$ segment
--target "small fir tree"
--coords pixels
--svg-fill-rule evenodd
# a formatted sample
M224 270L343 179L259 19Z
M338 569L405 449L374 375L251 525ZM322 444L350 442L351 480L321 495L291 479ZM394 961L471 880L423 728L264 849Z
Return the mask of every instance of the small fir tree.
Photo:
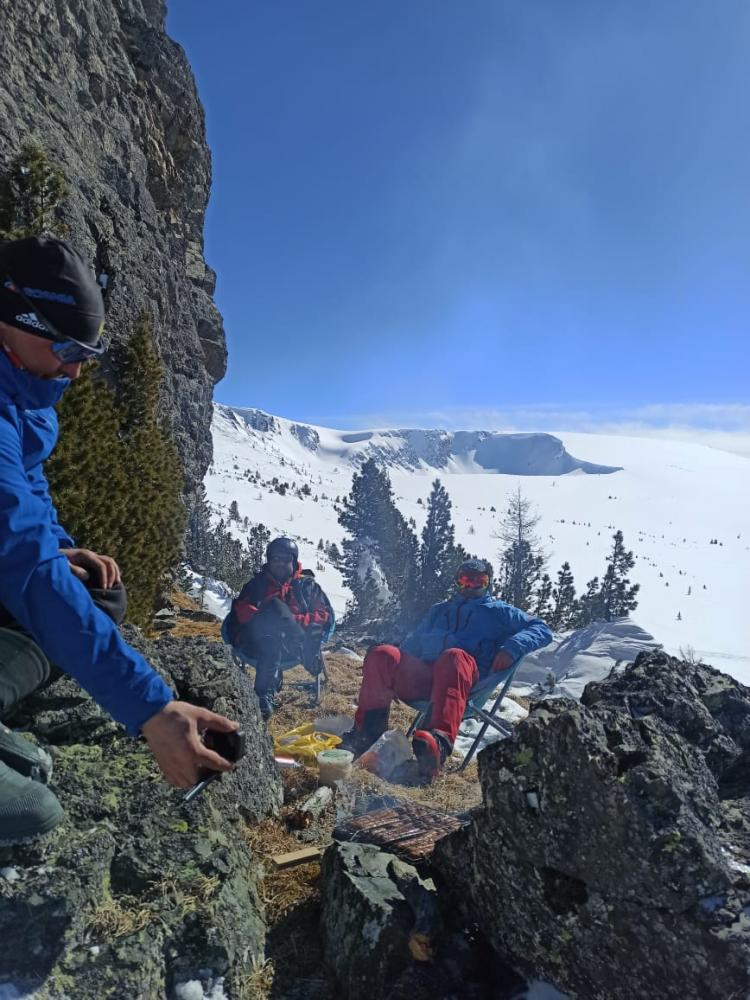
M631 584L627 574L634 566L635 561L632 551L625 550L623 532L619 530L614 533L612 550L607 558L608 567L602 580L600 595L600 603L604 620L609 621L626 616L637 607L638 602L637 595L640 589L640 584Z
M434 604L447 598L451 592L456 568L466 556L463 549L456 545L454 528L451 517L452 504L449 495L438 478L432 483L432 490L427 502L427 518L422 532L419 565L419 591L417 612L418 616Z
M552 591L552 608L548 620L551 627L557 630L567 630L575 627L578 614L578 605L572 572L569 563L565 561L559 571L556 583Z
M52 163L45 149L37 143L27 142L11 163L0 183L0 239L9 240L48 234L62 238L66 233L66 228L58 217L59 207L68 194L68 189L63 172Z
M168 576L176 567L181 550L185 516L181 498L184 473L167 428L158 421L156 412L162 369L146 324L140 324L118 361L118 393L114 396L92 367L66 392L58 409L61 429L58 446L45 468L61 522L79 545L113 556L120 566L128 591L128 618L140 625L148 625L158 593Z
M506 512L502 520L500 537L505 546L501 551L498 583L500 596L503 600L525 611L531 611L535 602L535 592L540 583L546 558L534 530L541 519L534 511L531 502L523 496L519 486L514 494L509 496Z
M542 576L538 586L534 594L534 601L533 614L537 617L547 621L550 616L552 608L552 598L553 584L549 575L545 573Z

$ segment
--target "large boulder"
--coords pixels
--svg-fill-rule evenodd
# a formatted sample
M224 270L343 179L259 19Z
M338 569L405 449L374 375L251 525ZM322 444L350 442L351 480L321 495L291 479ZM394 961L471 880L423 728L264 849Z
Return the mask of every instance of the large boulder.
M478 759L484 801L469 826L440 842L433 859L465 910L484 930L497 950L528 976L545 978L574 997L619 1000L650 996L666 1000L722 1000L745 997L750 987L750 689L709 667L690 665L658 652L644 654L609 680L587 686L581 703L564 700L537 703L512 738L487 748Z
M65 823L38 845L2 850L0 861L0 980L41 988L40 996L52 999L99 1000L103 997L178 997L183 983L205 984L207 993L225 978L230 987L249 972L254 959L263 959L266 928L258 892L256 865L243 834L243 826L276 812L282 798L271 745L247 679L237 671L223 644L201 639L164 639L156 644L145 643L132 628L126 630L128 639L141 648L180 696L240 720L247 735L247 755L234 772L211 784L196 800L186 806L182 791L169 788L160 777L145 742L130 739L72 680L63 677L22 705L12 725L27 725L55 760L51 785L66 811Z
M333 974L343 999L366 997L370 1000L380 1000L397 975L417 956L427 958L438 923L437 898L432 880L421 878L415 868L373 844L334 842L324 855L321 874L323 889L323 926L326 961Z

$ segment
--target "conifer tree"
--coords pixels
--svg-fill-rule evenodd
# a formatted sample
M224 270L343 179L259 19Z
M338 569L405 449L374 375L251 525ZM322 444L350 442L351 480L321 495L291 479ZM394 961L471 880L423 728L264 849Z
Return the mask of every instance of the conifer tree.
M449 495L438 478L432 483L432 490L427 502L427 518L422 532L419 567L419 588L417 616L434 604L447 598L451 592L456 568L466 557L464 550L455 544L455 534L451 516L452 505Z
M534 599L533 614L537 617L542 619L548 622L552 608L552 598L553 584L551 579L548 574L544 573L534 594Z
M43 147L36 143L26 142L20 152L11 163L0 183L0 239L9 240L47 234L60 237L65 235L65 227L58 217L58 208L67 195L68 190L63 173L50 159Z
M575 627L578 615L578 605L572 572L569 564L566 560L558 572L557 580L552 591L552 607L547 623L556 630L567 630Z
M156 597L167 573L176 566L182 543L184 511L180 497L183 484L182 466L167 431L156 419L161 368L147 325L141 324L120 356L118 397L113 395L91 365L64 396L59 406L60 436L56 450L45 467L61 522L79 545L113 556L120 566L128 591L128 619L144 626L149 623Z
M585 592L581 596L578 603L578 608L575 620L575 627L578 628L584 627L594 621L603 619L603 609L601 599L599 581L599 577L594 577L587 583Z
M120 415L114 396L97 373L97 363L92 363L84 368L80 377L66 392L58 408L60 430L57 446L45 465L45 472L61 523L79 546L113 556L119 563L126 544L130 494L134 485L127 478L126 446L119 433ZM132 589L133 581L125 580L128 591Z
M373 459L368 459L354 475L350 494L341 500L339 522L349 535L344 539L340 570L353 595L350 616L364 620L365 607L372 608L372 595L376 589L380 603L387 603L389 616L398 617L411 614L417 597L418 545L414 532L396 507L389 476ZM366 580L371 569L372 579Z
M534 594L540 582L546 559L534 530L541 519L534 513L532 503L523 496L519 485L515 493L509 496L507 509L501 523L500 537L505 546L501 551L498 583L500 596L503 600L525 611L530 611L534 605Z
M211 523L210 509L206 499L205 486L200 482L188 499L187 506L188 510L185 537L185 557L192 569L201 574L209 572Z
M263 523L254 524L250 529L247 543L248 557L250 575L257 573L262 567L265 562L265 554L266 548L271 539L271 532Z
M176 566L181 551L185 524L185 512L181 497L184 487L183 469L169 430L158 417L159 392L163 368L155 347L150 321L147 316L142 316L129 340L116 356L117 372L116 391L122 418L120 431L126 444L126 473L131 484L128 523L129 542L122 554L122 568L127 580L138 582L134 592L131 582L129 604L131 619L145 623L149 620L156 598L168 572Z
M230 521L240 522L241 518L239 512L237 500L233 500L230 505L228 514Z
M617 530L613 536L613 547L607 559L608 566L602 581L600 596L600 604L604 620L609 621L625 616L637 607L638 602L637 595L640 589L640 584L631 584L627 574L634 566L635 560L632 552L625 549L622 530Z

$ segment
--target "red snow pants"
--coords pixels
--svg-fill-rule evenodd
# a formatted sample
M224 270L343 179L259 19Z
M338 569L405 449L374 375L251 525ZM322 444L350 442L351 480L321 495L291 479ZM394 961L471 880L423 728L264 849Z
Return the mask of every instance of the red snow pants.
M371 649L365 657L357 711L355 717L355 728L363 729L365 713L371 710L388 708L394 698L407 702L418 700L430 701L432 706L428 727L446 735L453 746L462 719L470 690L480 677L475 659L461 648L446 649L435 662L427 663L393 646L380 645Z

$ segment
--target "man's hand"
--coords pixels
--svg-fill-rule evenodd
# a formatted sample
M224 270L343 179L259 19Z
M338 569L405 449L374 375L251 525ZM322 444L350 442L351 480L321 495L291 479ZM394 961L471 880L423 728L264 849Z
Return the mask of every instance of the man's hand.
M113 557L98 554L90 550L82 548L60 549L60 552L66 557L75 576L82 580L87 580L91 575L97 585L105 589L109 589L122 582L120 570Z
M199 734L206 730L230 732L240 728L237 723L204 708L181 701L172 701L143 725L141 730L167 782L175 787L190 788L204 776L206 771L231 771L235 765L204 745Z
M506 651L501 650L496 655L492 664L492 672L500 672L509 668L514 661L512 656Z

